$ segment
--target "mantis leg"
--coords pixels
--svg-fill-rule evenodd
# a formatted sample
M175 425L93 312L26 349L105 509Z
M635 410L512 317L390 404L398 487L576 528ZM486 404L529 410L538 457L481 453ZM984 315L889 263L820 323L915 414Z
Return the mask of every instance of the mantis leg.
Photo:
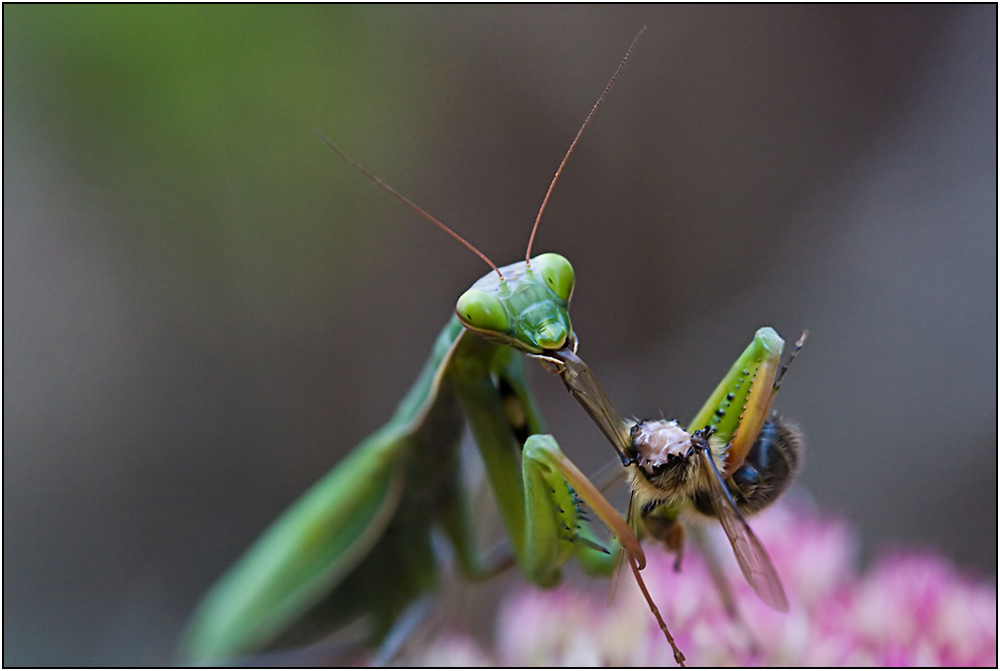
M466 338L452 363L452 380L479 448L517 562L528 579L541 586L552 586L558 581L561 567L574 555L580 557L586 569L598 572L611 572L616 553L600 547L580 511L580 501L585 502L612 531L642 567L645 559L635 534L622 517L599 491L561 451L553 437L540 435L542 428L541 418L524 382L521 356L507 348L496 347L479 338ZM470 536L459 521L447 527L458 552L461 565L482 568L482 562L469 556Z
M639 562L644 565L644 555L636 537L623 518L597 489L561 451L555 439L549 435L533 435L526 441L522 464L525 487L525 529L526 563L522 565L528 577L543 587L559 580L559 568L575 554L589 573L610 573L616 565L617 545L607 550L598 543L590 530L586 516L581 510L581 503L586 502Z
M784 342L772 328L765 327L758 330L754 339L732 366L701 410L688 426L690 432L710 426L715 429L714 440L728 447L723 477L729 477L742 463L757 437L770 412L777 389L776 382Z
M426 620L432 609L434 602L433 596L427 594L410 604L397 620L381 644L377 653L371 661L370 666L375 668L387 666L393 662L421 624Z

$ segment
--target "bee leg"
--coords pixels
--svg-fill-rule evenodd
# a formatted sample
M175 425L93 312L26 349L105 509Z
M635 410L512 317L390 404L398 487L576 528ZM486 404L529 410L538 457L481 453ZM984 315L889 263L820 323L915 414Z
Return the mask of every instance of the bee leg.
M680 572L682 563L685 538L685 527L676 517L657 515L655 510L651 513L644 515L643 524L648 535L662 542L668 551L675 554L675 559L673 568L674 572Z
M716 588L726 614L742 633L748 644L751 654L756 656L760 654L761 647L752 631L746 623L739 610L729 582L726 577L719 554L714 546L703 525L693 523L690 527L690 534L706 562L712 581Z
M734 597L728 581L725 576L719 556L712 544L711 540L702 525L692 525L691 536L705 560L713 582L718 592L723 606L729 617L735 621L740 621L739 615Z

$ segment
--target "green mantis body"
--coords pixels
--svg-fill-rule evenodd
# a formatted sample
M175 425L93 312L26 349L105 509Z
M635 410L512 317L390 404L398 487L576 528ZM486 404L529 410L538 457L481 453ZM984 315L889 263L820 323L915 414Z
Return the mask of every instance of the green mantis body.
M783 343L771 329L762 329L692 423L685 455L695 459L678 485L666 485L660 476L672 469L650 441L636 440L587 366L575 354L577 343L568 312L576 277L568 260L554 253L530 258L525 261L498 269L481 279L458 300L455 313L436 340L428 362L388 423L373 433L284 513L211 590L196 612L185 636L184 653L187 661L212 664L269 650L303 646L358 621L365 641L373 647L383 643L411 607L436 591L439 569L432 536L439 529L449 540L461 571L473 579L489 576L503 564L480 556L460 474L458 445L464 425L470 427L502 518L512 556L530 582L545 587L559 582L561 568L575 556L589 573L610 574L625 555L679 662L684 661L639 577L645 562L639 534L664 539L660 533L702 492L708 492L712 512L723 524L749 581L768 602L780 608L785 598L774 570L727 491L739 491L733 479L764 426L780 377L775 375ZM548 436L524 378L523 356L535 357L557 374L610 440L629 475L634 494L627 520L622 517ZM332 149L386 191L457 238L456 234L330 145ZM615 537L603 546L580 511L581 502L590 507ZM589 115L570 147L570 153L590 119ZM567 151L549 193L569 155Z
M390 421L369 437L279 519L210 593L195 616L186 642L191 661L209 663L251 654L265 648L303 645L365 616L369 643L380 643L410 604L436 589L437 563L431 541L431 531L439 527L450 539L463 572L471 578L483 578L493 571L474 550L474 528L461 487L457 447L464 421L468 421L481 453L515 558L527 578L542 587L558 583L561 567L575 555L589 573L610 573L615 565L615 551L601 548L578 507L582 498L612 530L638 570L645 561L634 532L543 431L540 414L525 384L522 353L570 361L575 340L567 309L573 286L572 268L562 256L546 254L533 259L534 270L521 263L503 268L504 282L488 274L459 300L457 313L439 335L426 366ZM769 413L781 340L768 328L746 350L691 425L710 426L728 440L714 444L718 462L747 451L761 429L754 424ZM584 363L560 368L567 385L581 402L597 400L617 443L625 446L627 428ZM753 544L752 551L737 551L737 558L750 557L752 571L764 572L763 583L748 574L752 585L774 585L778 578L748 527L729 536ZM644 491L633 473L634 501L661 501L660 517L674 514L691 492L679 488L669 497L648 485ZM716 411L724 405L747 410L720 417ZM631 518L637 533L647 533L638 514ZM643 466L632 456L628 468L637 471ZM722 511L720 521L743 520ZM743 430L743 440L731 439Z
M482 304L475 288L458 304L467 314L453 316L436 341L428 363L388 424L374 433L286 512L209 594L196 615L186 643L191 660L204 663L250 654L266 647L300 645L362 616L369 617L369 641L380 642L409 603L436 587L436 562L431 542L431 529L440 527L451 540L462 568L472 578L490 573L473 549L473 529L460 486L457 445L466 419L479 447L517 562L531 581L546 587L559 581L559 569L575 553L591 571L610 572L614 557L596 546L585 521L579 517L575 491L594 495L550 437L541 436L542 420L525 384L521 354L517 350L539 352L560 350L573 338L567 307L572 288L572 269L562 256L550 254L534 258L534 271L523 263L503 268L505 301ZM508 324L513 335L493 331L492 341L463 326L461 318L475 317L482 332L484 322L495 326L506 319L505 304L521 306ZM593 505L602 518L615 512L597 500ZM624 540L641 557L635 536ZM622 522L611 521L621 534L630 535Z

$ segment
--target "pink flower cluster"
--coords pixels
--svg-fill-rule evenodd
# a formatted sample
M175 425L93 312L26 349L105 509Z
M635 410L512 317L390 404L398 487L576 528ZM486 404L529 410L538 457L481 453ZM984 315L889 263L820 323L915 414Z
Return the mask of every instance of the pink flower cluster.
M713 537L740 614L736 621L727 613L704 561L693 548L686 554L681 573L673 571L673 556L652 545L646 545L648 566L641 574L690 666L997 666L997 586L976 583L961 576L944 560L927 554L890 556L876 562L864 575L858 576L855 563L856 537L841 521L822 519L802 503L780 504L752 519L752 525L781 575L791 605L787 613L775 613L759 600L744 581L723 536ZM618 595L608 604L606 591L566 586L551 590L524 589L502 605L494 649L489 654L464 637L449 634L436 640L413 661L435 665L566 666L673 666L672 653L629 572L623 575Z

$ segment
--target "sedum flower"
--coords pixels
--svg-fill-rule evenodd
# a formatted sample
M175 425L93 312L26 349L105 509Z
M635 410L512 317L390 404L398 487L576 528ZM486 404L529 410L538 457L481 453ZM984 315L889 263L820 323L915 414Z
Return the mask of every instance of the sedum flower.
M760 601L743 579L722 533L712 536L739 613L736 621L728 614L705 561L690 543L680 573L673 571L674 557L655 545L646 544L647 566L641 574L690 666L997 666L997 587L964 578L945 560L928 554L896 554L879 559L863 576L856 569L857 535L842 521L821 517L800 502L796 508L784 502L752 518L753 527L781 575L790 603L788 613L776 613ZM588 591L587 585L564 586L551 590L524 588L501 605L493 651L487 653L466 638L450 634L438 638L413 661L418 664L528 666L673 666L672 652L627 568L615 597L609 604L606 587Z

